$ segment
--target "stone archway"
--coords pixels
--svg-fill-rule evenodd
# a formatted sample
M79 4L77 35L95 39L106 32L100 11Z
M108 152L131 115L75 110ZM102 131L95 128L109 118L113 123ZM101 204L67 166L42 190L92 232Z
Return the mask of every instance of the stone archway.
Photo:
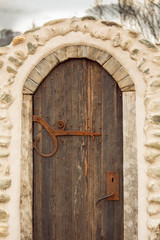
M29 163L22 162L21 145L23 149L22 153L30 154L31 145L29 132L25 132L27 138L27 142L21 142L21 132L25 131L24 125L21 126L22 115L27 119L26 124L28 130L31 126L31 121L29 113L27 109L31 111L31 93L35 90L37 85L36 81L37 77L32 76L37 73L40 66L44 64L48 55L48 62L51 61L52 54L59 51L63 61L67 59L64 53L66 47L69 47L67 51L72 52L72 47L95 48L92 53L102 51L111 56L110 60L106 61L106 69L109 73L112 67L107 65L112 62L116 66L120 64L113 73L115 80L125 88L122 90L133 90L133 81L136 91L136 120L137 148L138 178L138 239L147 239L150 235L150 239L158 239L158 235L160 219L159 216L160 211L159 198L159 158L160 154L159 137L159 117L160 113L159 102L159 89L160 83L159 64L160 49L137 33L123 28L119 25L115 23L102 21L87 17L80 19L74 18L57 20L46 23L43 27L29 31L14 39L11 45L0 49L0 70L1 74L0 85L0 110L1 132L0 154L2 169L0 180L2 184L1 190L4 195L4 189L7 189L7 196L3 197L1 201L2 219L0 223L0 234L7 239L23 239L24 235L20 235L19 201L20 197L20 172L23 176L23 193L26 198L31 194L29 185L27 184L33 180L21 172ZM44 77L42 71L38 75L41 82ZM98 62L98 53L95 53L93 60ZM31 220L30 209L25 217ZM54 66L49 64L47 72ZM8 236L8 220L10 228L10 233ZM27 171L31 170L31 165L28 165ZM116 80L122 74L121 81ZM131 106L126 103L128 107L128 112ZM24 232L30 236L30 228L28 233ZM116 76L116 70L120 73ZM133 131L126 126L129 131ZM11 168L11 173L9 170L9 165ZM149 203L148 212L146 210ZM129 93L123 93L124 96ZM20 213L22 218L23 212ZM10 216L8 219L8 212ZM25 106L26 110L24 115Z
M137 212L138 208L137 195L138 188L137 169L136 137L136 132L132 131L136 129L135 116L135 87L131 78L121 64L116 59L106 52L92 46L78 45L73 46L66 46L58 49L44 58L37 64L29 75L25 82L23 90L24 97L23 98L23 104L22 115L24 116L22 120L22 158L21 162L22 166L21 171L21 221L22 240L32 236L32 183L27 180L33 178L31 168L32 170L32 95L50 71L60 63L72 58L86 58L98 62L104 69L110 73L119 86L123 94L123 111L124 115L123 119L124 149L123 147L124 155L124 226L124 238L127 239L132 232L132 236L137 237ZM134 198L134 202L129 202L127 197ZM25 145L29 147L26 153ZM129 228L128 221L131 223ZM29 213L30 218L27 217ZM24 167L28 165L28 168ZM134 170L132 169L134 164ZM128 179L128 173L130 176ZM26 184L28 189L26 190ZM130 212L128 214L128 208ZM130 128L132 132L131 135Z

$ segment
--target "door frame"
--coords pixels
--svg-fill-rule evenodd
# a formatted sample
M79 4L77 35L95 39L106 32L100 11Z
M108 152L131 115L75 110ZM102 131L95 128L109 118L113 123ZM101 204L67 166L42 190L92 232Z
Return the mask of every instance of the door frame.
M133 83L131 78L118 61L112 56L106 52L94 47L86 45L76 45L72 46L68 46L62 47L51 53L39 62L34 68L27 79L24 85L23 94L22 117L22 137L21 160L21 195L20 199L21 227L21 240L29 238L32 239L32 191L33 169L32 163L33 159L32 154L32 95L39 85L51 70L60 63L72 58L87 58L97 62L111 74L114 80L118 83L123 95L123 168L123 182L124 186L123 190L124 200L124 240L127 240L131 234L136 238L138 234L138 228L137 230L138 220L137 214L138 210L138 183L137 168L136 135L136 97ZM37 76L35 72L41 73L42 71L44 72L39 76L37 84ZM128 201L128 196L130 199L134 198L134 201ZM27 187L23 184L24 182L28 182ZM28 146L27 151L24 146ZM132 158L132 162L128 160ZM135 128L135 131L130 130ZM52 63L52 66L48 66ZM133 168L133 163L134 165L134 171Z

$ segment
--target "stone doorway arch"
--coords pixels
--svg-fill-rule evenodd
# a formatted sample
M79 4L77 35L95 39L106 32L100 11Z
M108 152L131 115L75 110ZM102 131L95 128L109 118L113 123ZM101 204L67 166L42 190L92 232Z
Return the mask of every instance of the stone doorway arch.
M2 139L0 155L3 168L1 176L1 182L6 185L2 190L8 188L7 193L11 196L2 203L2 210L5 217L5 222L9 221L10 233L8 236L8 225L4 223L0 223L0 234L8 239L32 239L32 231L31 224L32 220L31 207L32 194L31 190L32 182L31 148L32 150L31 137L31 116L32 94L43 79L58 62L62 62L69 58L81 57L88 58L101 64L113 77L118 83L123 93L124 110L124 127L125 131L124 138L124 149L126 149L127 159L131 151L138 169L138 194L134 195L136 200L138 196L138 227L139 232L135 234L134 239L147 239L150 235L150 239L158 239L157 235L158 227L160 222L159 213L160 211L158 186L159 182L159 144L158 140L159 134L159 88L160 84L159 65L159 48L147 40L137 33L123 28L119 25L115 23L102 21L87 17L79 19L75 18L57 20L49 22L40 28L34 29L25 33L21 36L15 38L10 46L6 47L0 49L1 59L0 63L2 80L0 82L1 93L0 94L0 118L2 131L1 138ZM125 229L126 234L133 229L131 218L126 221ZM137 139L136 149L133 144L131 148L127 148L128 142L128 135L134 141ZM126 214L130 214L130 207L126 202ZM28 200L25 210L21 208ZM133 213L136 218L137 209L134 205L135 212ZM131 169L126 160L126 168ZM146 209L149 202L148 213ZM136 131L131 131L136 126ZM132 129L128 128L132 123ZM21 218L18 216L21 210ZM136 108L135 105L135 94L136 96ZM9 164L11 168L11 173L9 170ZM11 218L8 218L8 211ZM20 230L21 225L21 235L19 234ZM146 186L148 182L148 191ZM19 189L21 185L21 194ZM125 239L128 239L127 234Z

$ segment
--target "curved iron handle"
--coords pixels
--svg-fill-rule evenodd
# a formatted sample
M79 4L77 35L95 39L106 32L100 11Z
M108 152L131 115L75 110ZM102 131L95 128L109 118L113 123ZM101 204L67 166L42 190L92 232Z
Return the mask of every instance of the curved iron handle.
M110 197L114 195L114 193L111 193L111 194L104 196L97 200L96 204L97 206L99 202Z
M58 144L57 139L54 133L54 131L46 121L42 118L36 115L33 116L33 121L36 122L40 123L46 130L51 137L53 141L54 148L52 152L49 154L45 154L41 153L37 147L37 142L41 141L40 140L40 138L38 138L34 141L36 142L33 142L33 148L35 148L35 149L38 153L40 155L44 157L50 157L56 153L58 146Z

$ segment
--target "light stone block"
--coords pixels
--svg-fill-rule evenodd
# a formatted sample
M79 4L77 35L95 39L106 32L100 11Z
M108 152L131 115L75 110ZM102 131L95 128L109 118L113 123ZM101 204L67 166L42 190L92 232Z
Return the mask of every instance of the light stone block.
M88 48L89 47L81 45L79 46L78 47L78 58L86 58L87 54Z
M52 66L44 59L43 59L35 66L35 70L36 68L38 72L45 77L46 77L48 73L52 70Z
M0 189L3 190L4 190L10 187L11 185L11 180L9 179L1 179L0 182Z
M134 93L129 92L127 93L123 93L123 147L124 145L123 152L123 164L124 186L124 227L125 225L124 234L124 239L126 240L130 239L130 235L132 238L137 240L138 228L138 220L137 216L138 212L138 181L137 168L138 170L137 161L137 154L136 131L136 94ZM134 202L129 200L134 199Z
M128 74L124 68L123 65L113 76L114 79L118 82L127 76Z
M53 69L59 62L58 60L53 53L51 54L46 57L45 58L45 59Z
M25 83L24 87L28 89L32 92L33 92L37 89L38 85L37 83L33 81L29 78L28 77Z
M101 65L102 65L106 62L111 58L111 55L106 52L102 51L101 53L97 58L97 62Z
M34 68L28 77L28 78L32 80L38 84L40 84L43 79L44 79L44 76L40 74L37 70L37 69Z
M118 70L121 66L121 64L113 57L111 57L103 66L103 67L107 72L108 70L108 73L112 75L117 71L118 71Z
M66 51L66 48L61 48L63 49L56 50L54 53L54 54L60 62L63 62L68 59Z
M125 77L125 78L118 82L119 87L122 89L126 89L128 86L128 90L132 85L133 87L133 82L130 76L129 76Z
M28 89L24 87L23 90L23 94L33 94L33 92Z
M78 56L78 47L76 46L70 46L66 47L66 54L69 60L70 57L71 58L77 58Z

